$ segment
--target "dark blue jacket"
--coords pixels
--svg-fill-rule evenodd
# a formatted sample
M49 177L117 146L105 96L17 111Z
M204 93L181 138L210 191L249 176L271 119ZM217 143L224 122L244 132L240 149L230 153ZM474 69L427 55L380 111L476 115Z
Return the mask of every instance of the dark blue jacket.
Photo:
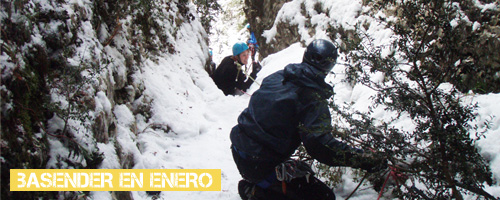
M230 136L233 146L239 151L247 155L278 164L289 159L302 142L308 153L317 160L327 165L336 166L350 165L350 160L354 152L361 152L360 150L354 149L334 138L331 133L331 117L327 102L333 92L332 87L324 81L325 75L313 67L305 63L291 64L264 79L260 88L252 95L248 107L239 116L238 123L232 130Z

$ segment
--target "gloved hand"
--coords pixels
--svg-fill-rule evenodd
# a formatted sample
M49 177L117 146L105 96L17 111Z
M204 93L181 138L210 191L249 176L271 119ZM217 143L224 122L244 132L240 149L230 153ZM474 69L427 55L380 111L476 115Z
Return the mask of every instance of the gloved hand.
M402 183L406 182L406 181L409 177L407 173L410 172L410 167L408 163L404 162L400 162L396 161L396 163L393 163L390 167L391 169L394 174L393 179L394 177L395 181Z
M382 156L378 155L375 153L363 153L362 156L363 162L362 160L360 168L366 170L369 174L368 179L372 184L375 191L379 192L382 188L387 177L390 175L391 171L388 165L388 161L384 158Z
M390 167L386 170L380 171L375 173L368 177L368 180L372 183L374 191L380 192L381 189L395 187L399 185L404 184L409 177L405 173L401 172L405 170L404 168L399 168L402 166L388 166Z
M387 159L386 159L381 156L374 153L363 153L360 157L359 169L360 168L365 170L369 173L374 173L386 170L388 169L388 163Z
M252 65L252 73L256 73L255 74L259 72L262 68L263 67L259 64L261 63L255 62L253 62Z

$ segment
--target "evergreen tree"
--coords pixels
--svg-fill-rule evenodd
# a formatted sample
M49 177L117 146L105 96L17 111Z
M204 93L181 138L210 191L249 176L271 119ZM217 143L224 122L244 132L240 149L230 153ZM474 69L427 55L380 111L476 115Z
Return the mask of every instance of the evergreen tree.
M197 10L198 12L201 16L200 20L204 28L207 33L210 33L211 25L210 23L214 20L214 16L221 10L221 6L218 4L216 0L195 0L194 2L197 6Z
M463 194L473 193L488 199L496 199L483 190L485 183L492 184L492 175L487 161L479 153L474 142L483 135L478 127L471 125L476 118L475 110L477 106L463 101L465 91L489 92L498 91L499 48L498 34L490 34L499 27L498 21L499 11L498 7L481 8L472 1L427 0L415 1L364 1L374 7L374 14L380 10L394 16L378 19L393 31L395 36L389 46L376 46L373 39L363 33L361 25L356 36L359 40L351 40L349 57L352 63L347 72L350 76L350 81L357 81L377 91L373 105L368 113L348 111L348 107L332 106L339 116L351 125L342 132L350 134L337 135L346 139L384 153L393 165L404 163L407 167L400 169L412 177L394 192L402 198L409 199L463 199ZM393 120L380 122L369 116L376 106L381 106L395 114ZM416 127L412 130L396 127L393 122L402 116L409 116ZM372 77L377 74L383 74L383 80L377 80Z

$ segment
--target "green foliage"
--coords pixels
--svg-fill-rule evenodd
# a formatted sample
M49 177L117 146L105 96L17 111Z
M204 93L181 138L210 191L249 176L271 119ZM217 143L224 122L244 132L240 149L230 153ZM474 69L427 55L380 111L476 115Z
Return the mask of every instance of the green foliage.
M133 81L133 74L138 71L144 59L154 59L157 55L176 52L174 45L179 25L193 21L195 16L191 14L188 0L171 1L121 0L115 1L99 0L86 2L82 4L70 4L65 1L38 1L16 0L1 2L1 41L0 48L2 77L0 90L2 111L0 144L2 160L2 182L8 183L9 168L44 168L48 167L89 168L98 168L104 158L96 146L95 136L102 131L95 125L98 120L103 123L109 122L101 116L94 116L92 111L96 109L95 94L103 88L114 95L110 102L119 103L124 102L128 95L122 93ZM82 193L66 192L43 192L17 193L9 192L8 184L2 184L2 199L57 199L74 199L82 197ZM50 146L49 141L61 143L69 151L67 155L60 154L49 158ZM150 118L149 108L146 101L138 110ZM109 52L121 54L119 62L109 58ZM56 166L47 166L48 159L53 159ZM119 79L123 68L127 80ZM112 76L118 84L112 85L108 80ZM115 43L118 41L128 41L131 45ZM216 7L213 1L209 1L211 8ZM111 129L115 124L103 124ZM95 33L97 38L88 38ZM71 12L61 8L70 8ZM126 66L118 66L122 63Z
M63 169L62 162L70 167L78 169L81 168L97 168L103 159L102 154L98 152L97 147L93 152L87 149L95 146L95 142L90 144L81 144L73 139L77 133L87 133L87 130L92 130L91 124L86 122L90 122L94 119L89 114L88 110L93 110L95 106L94 103L93 94L89 93L95 85L96 80L94 78L102 65L102 63L97 63L91 62L85 63L82 58L81 66L73 66L66 64L52 71L47 80L48 88L52 88L51 94L59 97L63 101L45 101L44 106L49 112L61 119L64 125L62 129L54 130L54 132L48 132L49 135L60 139L69 151L69 155L57 157L59 167ZM72 57L73 52L66 48L61 58ZM80 126L76 126L74 122L80 122ZM60 63L66 63L61 60ZM85 137L91 137L89 134Z
M235 21L231 19L238 19L237 22L237 30L240 30L246 27L246 26L249 22L247 17L245 17L245 13L244 10L246 5L243 0L232 0L227 4L228 10L223 10L223 15L222 20L225 21Z
M6 85L10 86L12 93L12 101L15 105L14 109L7 111L2 111L9 113L9 116L2 116L1 121L1 155L3 159L1 164L2 182L6 183L10 182L9 169L20 169L29 168L33 169L44 168L48 160L49 145L46 137L39 135L40 127L39 120L44 118L43 114L45 110L41 105L42 88L38 83L39 77L34 73L29 72L21 79L16 79L11 82L5 82L2 78L2 85ZM2 184L2 199L11 197L15 197L23 199L29 199L30 195L21 192L10 192L9 184ZM43 193L34 191L31 195L35 195L48 198L54 198L54 192ZM2 95L2 99L6 97Z
M332 188L336 187L338 184L342 183L342 175L346 173L344 167L334 167L323 164L316 161L314 161L314 159L310 157L306 150L304 146L301 145L297 150L292 157L293 158L303 161L311 165L315 172L315 176L318 177L325 179L325 183L331 187Z
M7 17L2 18L1 25L1 34L2 41L0 54L7 55L7 59L2 61L2 105L1 130L2 182L9 183L9 169L46 169L49 158L50 147L48 139L58 139L68 148L70 153L67 157L79 157L83 159L76 162L71 161L67 158L55 158L67 163L74 162L69 165L76 168L96 168L103 160L102 155L98 153L98 149L89 152L88 147L96 144L79 144L74 139L73 133L77 130L69 125L68 120L78 120L84 123L90 120L88 110L93 108L93 94L86 94L87 90L92 79L82 76L84 72L90 74L97 70L89 68L97 63L89 62L85 64L89 66L70 66L66 59L75 56L75 49L81 45L76 36L79 25L72 26L65 22L70 18L65 10L42 10L38 4L26 1L16 1L14 2L2 2L2 14L8 13ZM58 197L58 192L10 192L9 184L2 184L2 199L33 199L37 198L54 199ZM61 116L65 122L65 128L56 132L48 132L48 121L55 115ZM58 93L69 101L67 106L52 104L50 95ZM43 42L34 41L32 35L36 32L42 35ZM58 26L50 27L52 31L45 29L51 21Z
M466 92L470 90L479 93L500 92L500 55L498 51L500 44L498 36L500 32L500 11L498 7L484 10L476 5L474 1L467 0L458 2L440 0L442 1L421 1L398 3L389 3L374 1L374 7L389 8L395 11L394 15L399 18L395 22L384 19L397 35L402 36L399 46L413 46L403 53L408 56L418 57L415 61L422 64L433 79L454 84L460 92ZM415 44L409 44L405 41L415 41ZM434 72L444 72L439 74Z
M343 53L347 54L352 51L357 50L361 45L362 39L360 35L358 34L356 30L346 30L341 26L337 28L331 27L327 29L327 32L330 38L335 38L339 35L339 39L343 41L341 45L338 45L338 49L339 53ZM346 71L346 80L343 80L353 86L356 84L359 77L358 73L356 73L356 70L353 65L353 67ZM347 58L347 62L350 62L350 58Z
M2 59L1 97L2 101L1 123L0 150L2 158L1 163L2 183L10 183L9 169L16 169L31 168L33 169L44 168L48 160L49 145L46 137L40 134L40 130L44 125L40 122L45 118L46 110L42 105L45 98L44 93L46 92L45 81L43 75L45 61L43 54L27 54L35 56L25 56L19 46L31 41L31 32L33 25L28 17L23 17L11 18L13 10L25 8L23 2L2 2L1 13L8 13L8 17L2 18L1 25L1 34L2 42L0 45L0 54L8 56L6 60ZM31 199L32 195L48 198L55 198L55 192L32 192L31 194L20 192L10 192L9 184L1 184L1 199L8 199L16 198L21 199ZM13 71L7 71L8 67Z
M214 0L195 0L194 2L197 6L197 11L201 16L200 20L202 24L202 25L207 33L210 33L211 25L210 23L214 20L214 16L218 14L221 9L221 6Z
M301 145L297 150L292 157L305 162L311 165L316 173L315 177L321 177L325 179L326 180L326 184L333 188L342 182L342 176L345 172L345 170L341 167L333 167L314 161L314 159L309 156L304 146Z
M319 163L314 163L317 172L316 172L318 177L322 177L325 178L325 184L326 184L332 188L334 188L340 184L342 183L342 177L346 172L345 168L341 167L333 167Z
M356 38L362 38L360 45L351 47L349 55L352 64L348 70L352 78L378 92L374 99L374 104L367 113L352 111L349 106L332 105L332 109L348 123L349 127L338 127L349 134L347 139L384 153L387 158L394 164L405 162L409 166L405 172L413 177L409 182L414 183L422 183L421 192L415 192L410 184L394 191L400 198L409 199L419 198L446 199L450 198L463 199L462 195L471 193L490 199L495 199L483 190L485 184L492 184L492 176L487 162L479 153L474 144L478 138L474 134L481 136L477 127L469 125L476 119L476 105L467 104L462 100L464 91L473 90L477 92L487 92L498 91L498 78L490 70L498 73L498 52L489 48L499 49L499 42L491 42L496 38L487 34L485 28L491 25L491 12L498 16L498 10L482 12L472 3L466 0L460 3L449 1L371 1L373 8L385 9L389 13L394 10L395 19L378 18L395 33L392 44L385 46L376 46L373 40L359 27ZM390 113L394 113L393 118L387 121L379 121L369 116L377 106L382 106ZM414 130L407 127L395 127L394 123L402 117L409 117L415 126ZM476 30L464 18L464 14L472 21L477 21L482 27ZM491 41L486 51L480 47L486 41ZM383 76L383 80L375 80L371 77L377 74ZM488 81L488 87L484 87L483 81Z

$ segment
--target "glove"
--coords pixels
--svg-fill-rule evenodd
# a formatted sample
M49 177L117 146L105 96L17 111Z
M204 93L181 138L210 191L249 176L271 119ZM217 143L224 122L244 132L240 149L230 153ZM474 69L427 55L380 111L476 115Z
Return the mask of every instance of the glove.
M363 153L362 157L364 160L361 165L360 168L365 170L371 175L367 177L373 186L373 189L379 193L383 186L385 181L391 173L391 170L388 165L388 161L384 158L375 154L376 153Z
M380 156L379 156L374 153L363 153L360 158L359 168L366 170L369 173L374 173L386 170L388 169L388 161Z
M259 64L261 63L255 62L253 62L252 65L252 73L256 73L255 74L259 72L262 68L263 67Z
M372 183L374 191L380 192L380 190L384 187L388 188L395 187L406 182L409 177L405 174L400 171L401 168L398 168L394 166L392 166L386 170L380 171L375 173L368 177L368 180Z
M376 173L371 174L371 176L368 176L367 180L372 184L373 188L376 192L380 192L380 191L384 185L384 184L391 172L390 169L388 169L384 171L380 171ZM388 181L390 181L389 185L392 186L394 181L389 177ZM385 186L387 187L387 182Z
M393 177L397 182L404 183L409 178L408 174L405 173L409 172L409 170L410 168L408 164L403 162L396 162L391 166L391 170L394 172L394 176Z

